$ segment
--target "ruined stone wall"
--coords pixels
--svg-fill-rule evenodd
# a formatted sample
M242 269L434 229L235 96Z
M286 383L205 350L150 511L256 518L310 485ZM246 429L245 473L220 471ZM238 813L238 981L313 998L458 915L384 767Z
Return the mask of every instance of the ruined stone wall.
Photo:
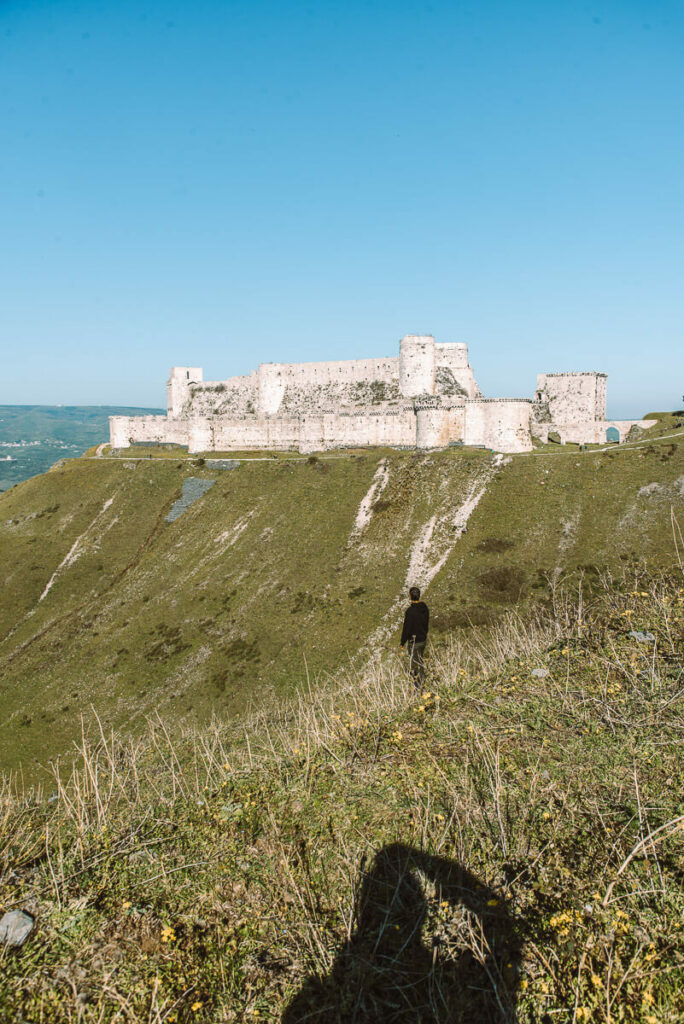
M416 443L416 417L412 408L405 409L387 410L377 413L370 412L342 414L330 414L323 417L326 441L335 446L365 446L402 446L413 447Z
M433 337L408 335L400 342L400 356L391 358L290 364L280 363L261 364L251 375L232 377L222 381L202 381L202 368L172 367L167 388L169 417L221 416L290 416L343 411L377 411L381 408L399 407L419 395L437 394L448 399L478 398L480 394L469 363L466 344L436 344Z
M110 445L115 448L123 448L128 447L133 443L172 443L187 446L188 442L188 419L170 419L164 416L149 415L137 417L113 416L109 418L110 428Z
M521 399L500 399L494 400L481 399L465 402L465 445L483 445L500 452L518 452L531 450L530 421L531 401Z
M373 446L391 445L413 447L416 442L416 418L412 410L398 410L379 414L368 413L328 414L291 417L286 416L237 418L225 417L199 418L189 421L189 450L193 452L261 449L278 450L295 449L304 452L318 451L336 447Z
M476 382L473 371L468 362L468 349L466 344L460 343L452 344L435 344L435 393L454 396L458 395L470 399L482 397L480 389Z
M202 436L198 430L193 432L193 450L216 450L220 451L260 449L286 450L298 449L300 432L299 419L295 417L215 417L210 422L210 433L205 436L201 449Z
M594 420L606 420L606 374L592 372L569 372L563 373L539 374L537 378L537 389L535 405L541 409L546 406L551 422L556 423L587 422Z
M618 431L620 436L620 442L625 441L632 427L637 427L645 431L656 424L656 420L645 420L631 420L605 421L603 425L606 430L611 427L615 427Z
M186 416L203 416L222 415L245 416L255 414L257 407L257 385L256 374L237 376L219 382L205 382L190 387L187 401L181 414Z
M436 398L428 399L418 400L416 404L416 443L417 447L426 449L447 447L450 443L463 441L465 433L465 402L448 406L443 405Z
M656 422L652 420L626 420L616 421L600 420L602 421L590 420L586 421L575 421L568 423L552 424L550 430L558 434L562 443L588 444L590 443L603 444L607 442L607 430L612 427L618 430L620 442L625 441L630 430L635 425L646 430ZM542 439L547 441L548 435L547 431L547 437Z
M399 359L385 359L293 364L260 364L257 370L249 375L230 378L224 381L205 382L185 390L185 404L181 407L176 400L176 415L225 415L234 417L251 415L266 416L299 414L308 411L328 411L348 406L372 405L398 399Z
M177 417L185 414L192 385L203 380L203 372L201 367L172 367L166 387L167 401L167 414L171 417Z
M327 413L342 411L379 411L384 408L395 408L406 403L399 392L398 381L363 380L357 382L339 383L335 382L318 386L302 386L286 385L277 415L304 415L312 412Z
M275 366L282 370L288 382L303 384L321 384L339 382L349 382L373 380L394 380L398 375L398 357L386 358L288 364L265 364Z
M401 339L399 357L327 362L261 364L252 374L204 383L200 367L173 367L168 384L168 417L111 418L111 443L118 448L135 441L188 443L193 451L229 450L243 448L296 448L309 451L341 446L391 445L439 448L457 440L506 452L531 450L530 430L546 441L550 430L557 430L564 440L593 442L605 440L606 374L591 372L539 374L534 403L517 399L483 400L468 360L466 344L437 344L431 335L407 335ZM634 420L617 429L625 437Z

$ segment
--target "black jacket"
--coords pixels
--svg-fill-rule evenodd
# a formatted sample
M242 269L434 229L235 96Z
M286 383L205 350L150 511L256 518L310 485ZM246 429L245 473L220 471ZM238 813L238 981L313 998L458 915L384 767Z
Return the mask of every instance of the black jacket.
M402 647L409 640L415 636L416 642L425 642L428 634L429 618L429 611L427 606L423 601L411 604L405 613L402 634L400 643Z

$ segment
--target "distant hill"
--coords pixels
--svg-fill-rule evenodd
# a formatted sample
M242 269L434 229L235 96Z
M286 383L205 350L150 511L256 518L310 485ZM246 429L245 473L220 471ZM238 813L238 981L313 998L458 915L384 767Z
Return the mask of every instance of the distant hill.
M161 413L161 409L99 406L0 405L0 491L6 490L15 484L47 470L61 457L78 457L90 447L108 440L108 417L112 415L139 415Z

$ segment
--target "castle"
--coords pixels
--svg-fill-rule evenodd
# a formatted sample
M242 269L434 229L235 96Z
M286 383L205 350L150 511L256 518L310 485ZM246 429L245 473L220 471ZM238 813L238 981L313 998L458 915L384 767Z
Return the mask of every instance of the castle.
M173 367L167 385L167 416L110 417L110 444L118 450L136 443L175 443L194 453L251 449L318 451L339 447L382 446L433 449L455 444L483 446L505 453L531 451L533 436L546 441L552 433L562 442L590 443L624 439L633 425L648 426L650 421L606 421L606 374L595 372L539 374L534 400L512 398L484 399L469 364L466 343L436 343L432 336L408 335L401 339L399 357L293 364L265 363L252 373L218 382L205 382L200 367Z

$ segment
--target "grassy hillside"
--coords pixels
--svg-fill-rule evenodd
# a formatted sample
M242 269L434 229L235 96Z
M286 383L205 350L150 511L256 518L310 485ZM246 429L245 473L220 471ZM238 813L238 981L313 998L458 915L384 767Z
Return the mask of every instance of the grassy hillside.
M267 705L258 715L189 733L154 722L136 741L106 734L83 747L69 780L56 775L43 793L0 792L0 909L20 908L36 917L26 946L0 954L0 1020L111 1024L115 1022L174 1024L265 1021L287 1024L472 1024L578 1023L676 1024L684 1018L684 851L682 653L684 598L683 575L638 569L605 576L591 596L559 586L554 609L525 618L511 611L491 629L455 635L433 653L430 690L418 696L391 659L334 690Z
M680 435L617 450L578 453L567 448L504 459L489 452L464 449L432 454L386 451L352 453L329 459L254 459L230 471L168 452L135 450L122 458L73 460L0 496L0 722L3 732L0 766L36 777L49 758L68 752L97 714L104 728L134 732L158 712L171 724L191 724L245 711L249 704L332 679L395 646L408 582L427 583L437 645L457 630L495 621L508 607L550 601L554 580L579 568L589 591L603 569L635 561L656 565L673 558L671 513L684 505L684 465ZM164 519L188 476L215 481L213 487L173 524ZM656 432L671 433L674 420L662 416Z

